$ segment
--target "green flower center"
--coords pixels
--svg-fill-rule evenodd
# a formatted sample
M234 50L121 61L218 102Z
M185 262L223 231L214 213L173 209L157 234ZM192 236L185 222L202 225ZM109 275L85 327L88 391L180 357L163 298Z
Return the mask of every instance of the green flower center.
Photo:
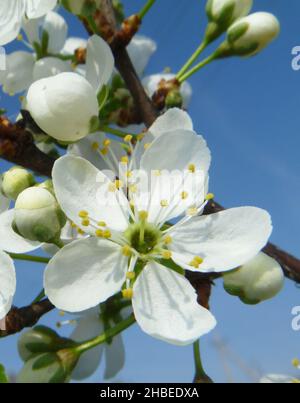
M161 240L162 236L161 231L151 224L147 223L140 222L136 223L130 225L124 234L130 245L135 250L142 255L146 255L152 253Z

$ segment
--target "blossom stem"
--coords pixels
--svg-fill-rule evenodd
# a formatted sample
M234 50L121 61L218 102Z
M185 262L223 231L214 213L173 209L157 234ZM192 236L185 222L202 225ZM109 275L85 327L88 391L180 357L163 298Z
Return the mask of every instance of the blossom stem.
M212 54L205 59L203 60L191 69L181 76L178 80L181 84L182 83L192 76L194 74L207 65L217 58L217 54L215 53Z
M32 304L34 304L40 302L45 296L45 292L43 288L40 293L37 296L32 302Z
M146 15L152 7L154 4L156 0L148 0L142 9L138 14L139 18L142 20Z
M100 129L102 131L116 136L123 139L128 135L135 136L134 134L126 132L113 128L112 128L108 126L101 126Z
M192 65L198 58L203 51L204 51L208 44L207 41L204 40L193 54L188 60L177 74L176 77L179 80L181 76L185 74Z
M10 257L16 260L28 261L38 263L45 263L45 264L49 263L50 259L48 258L38 256L34 256L25 254L21 254L9 253Z
M82 354L87 351L99 345L104 343L110 339L116 336L128 328L136 322L135 318L133 314L127 318L119 322L115 327L108 329L102 334L93 339L90 340L85 342L80 345L77 346L73 349L75 353Z
M200 345L200 343L198 339L193 345L194 360L195 366L195 377L194 382L197 383L212 383L212 381L207 375L204 370L201 358Z

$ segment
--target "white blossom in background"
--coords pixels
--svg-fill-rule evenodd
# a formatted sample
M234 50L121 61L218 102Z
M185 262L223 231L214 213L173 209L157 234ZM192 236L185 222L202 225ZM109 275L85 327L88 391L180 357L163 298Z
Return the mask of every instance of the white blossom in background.
M175 74L164 73L160 73L162 74L156 74L145 77L142 81L144 87L149 97L153 97L152 96L157 90L161 81L166 79L166 81L171 80L175 78ZM184 82L183 82L180 88L180 93L182 97L183 105L182 105L184 109L187 109L190 103L193 91L191 85L186 81Z
M50 11L53 10L57 3L57 0L2 0L0 3L0 45L4 45L14 40L18 35L21 29L23 20L25 18L30 20L32 19L36 19L45 15Z
M101 90L109 81L113 72L114 66L114 59L110 48L103 39L94 34L88 41L87 45L86 78L76 73L62 73L55 76L39 80L32 84L28 90L26 108L30 113L32 117L40 128L49 135L60 141L72 142L80 140L91 132L91 127L92 121L98 117L99 109L97 95Z
M150 59L157 49L156 43L150 38L142 35L136 34L132 39L130 43L127 48L129 55L137 73L141 77L142 77L150 60Z
M34 20L30 20L23 24L24 31L28 40L28 45L32 51L30 52L20 50L7 55L7 66L6 70L0 72L0 82L3 92L13 95L27 90L32 83L40 79L56 75L63 72L69 72L73 71L70 61L66 61L54 56L47 56L37 60L34 47L35 42L40 45L44 31L48 33L49 37L47 52L50 55L72 55L76 49L81 47L82 45L86 46L86 41L79 38L71 38L67 39L67 33L68 29L67 24L63 17L54 12L49 12L44 19Z
M258 53L266 47L279 35L280 29L280 24L277 18L273 14L265 12L256 12L238 20L227 30L227 40L231 47L232 51L238 54L248 56L252 56Z
M59 159L54 166L53 179L56 196L63 210L71 220L91 237L74 242L60 250L51 260L45 271L44 286L49 299L60 309L71 312L82 311L96 306L121 290L125 298L132 298L133 310L138 323L144 331L152 336L174 344L183 345L191 343L214 328L216 321L210 312L198 304L195 291L182 274L169 268L167 263L174 262L183 269L202 273L227 271L246 263L260 251L269 238L272 228L269 214L263 210L252 207L235 208L208 216L200 216L207 201L211 196L207 194L208 172L211 157L205 141L190 128L191 123L188 115L181 111L175 110L170 121L170 114L157 119L151 131L160 133L151 144L147 144L139 164L135 167L134 156L130 161L123 157L120 163L127 167L127 175L130 179L128 188L124 194L122 180L112 181L89 162L79 157L68 155ZM151 192L145 191L135 179L135 175L131 178L131 167L152 175ZM134 270L139 259L146 265L140 274ZM176 217L180 220L172 227L168 228L163 225ZM184 173L180 178L174 175L174 169ZM164 133L165 126L170 130Z

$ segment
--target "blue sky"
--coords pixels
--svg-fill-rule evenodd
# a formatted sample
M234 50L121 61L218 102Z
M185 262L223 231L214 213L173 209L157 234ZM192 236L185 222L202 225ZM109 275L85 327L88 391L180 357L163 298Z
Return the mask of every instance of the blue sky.
M197 131L205 136L212 151L213 163L211 170L211 189L224 206L254 205L267 209L272 215L274 227L272 241L296 255L300 255L299 227L300 185L299 179L300 161L299 157L300 135L298 121L300 98L300 73L291 69L291 49L300 44L300 4L298 0L289 0L289 7L281 0L255 0L254 10L272 12L280 19L282 30L279 39L260 55L247 60L234 58L212 64L190 79L194 93L190 111ZM212 310L218 320L217 330L201 340L204 365L209 375L217 382L230 380L249 381L251 371L260 374L268 372L293 373L290 359L300 355L300 333L291 329L291 308L300 305L300 290L291 282L287 281L284 291L275 299L255 307L244 306L238 300L225 294L221 282L217 282L211 301ZM175 73L199 44L205 27L204 0L160 0L148 15L141 31L158 42L158 49L149 66L148 72L156 73L169 66ZM130 382L190 382L193 376L192 348L188 347L174 347L152 339L140 331L137 327L133 327L124 334L127 354L126 366L117 379ZM15 304L20 305L28 304L41 288L43 267L17 263L18 289ZM0 340L0 359L11 372L19 371L21 364L16 351L16 337ZM12 116L18 111L18 103L0 92L1 107L6 107ZM74 19L67 15L71 35L86 35ZM124 1L129 14L143 6L143 0ZM51 325L60 319L54 311L42 321ZM216 340L221 338L225 347L225 354L216 348ZM102 380L103 367L90 381L98 382ZM8 165L0 161L1 172L6 169ZM65 328L63 333L67 334L70 329ZM16 46L8 46L8 51Z

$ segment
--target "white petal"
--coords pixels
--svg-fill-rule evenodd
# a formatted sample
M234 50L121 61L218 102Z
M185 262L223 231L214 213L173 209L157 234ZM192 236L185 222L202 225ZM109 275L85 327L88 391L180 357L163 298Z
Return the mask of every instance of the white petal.
M4 196L3 196L1 192L0 193L0 214L8 210L10 204L10 200ZM2 177L0 174L0 189L2 186Z
M99 154L99 151L94 149L93 146L94 143L98 143L100 147L101 147L106 137L104 133L100 132L95 133L91 134L78 142L73 144L68 147L68 153L71 155L82 157L90 162L97 168L100 170L107 170L111 168L103 159ZM126 154L122 147L122 143L112 140L110 147L118 160ZM119 173L117 167L115 167L115 174L118 175Z
M38 249L41 245L40 243L27 240L15 233L12 227L12 223L14 219L14 209L10 210L0 214L0 249L13 253L26 253Z
M55 57L47 57L37 61L34 66L33 73L33 77L34 81L35 81L52 76L65 72L71 72L72 70L71 66L70 65L67 61L63 61Z
M191 344L200 337L209 332L215 327L216 323L215 319L209 311L198 304L196 293L187 279L175 272L163 266L156 263L149 263L137 279L133 291L133 307L135 316L138 323L145 332L154 337L176 345L184 345Z
M45 15L50 11L53 10L57 3L57 0L25 0L26 8L26 14L28 18L37 18L41 17Z
M42 18L32 19L28 19L24 17L22 21L22 28L24 31L30 44L33 46L34 42L39 43L40 41L40 37L39 32L40 26L43 20Z
M95 337L103 333L104 328L102 322L96 312L93 315L89 314L81 317L78 321L78 323L73 333L71 334L70 338L75 341L80 342L86 341ZM93 374L97 369L99 367L103 352L104 345L102 344L88 351L81 356L72 374L72 379L79 380L87 378ZM99 309L93 311L99 311Z
M87 46L87 40L82 38L74 37L69 37L66 41L62 50L61 51L62 54L65 55L73 55L77 49L82 48L86 48Z
M192 131L182 130L178 129L161 135L157 138L154 141L144 154L141 161L141 168L149 172L152 170L182 171L188 169L189 165L193 164L197 170L201 170L206 173L209 170L211 159L210 151L203 137Z
M270 215L265 211L261 209L253 207L240 207L231 209L207 216L197 217L193 218L188 222L170 231L173 241L170 248L173 252L173 260L182 267L188 270L208 272L216 272L227 271L236 268L249 261L260 252L267 242L271 234L272 230ZM191 267L190 263L196 255L204 259L204 261L198 269Z
M0 251L0 319L3 319L10 309L12 304L12 300L16 290L16 277L14 265L13 260L5 253Z
M42 29L48 33L49 37L48 48L48 52L55 54L60 52L64 45L67 37L68 28L67 24L65 20L62 16L57 13L53 12L49 12L46 16Z
M76 241L66 246L52 258L45 271L44 282L45 293L53 304L58 308L70 312L79 312L94 307L100 303L105 301L114 294L120 291L126 277L127 259L122 253L120 246L111 242L94 238L88 238L88 239Z
M107 43L100 37L94 34L88 41L87 49L86 72L86 78L90 83L97 93L101 90L102 86L107 84L110 79L114 69L114 58L111 50Z
M172 74L167 74L161 73L163 74L158 74L152 75L145 77L142 81L142 83L149 97L152 97L153 95L157 90L161 81L164 80L168 81L174 79L176 75ZM187 82L185 80L185 82L181 84L180 91L182 98L182 108L187 109L190 103L193 91L191 85Z
M33 80L33 69L35 61L34 56L30 53L22 51L18 51L7 55L6 62L6 70L1 76L1 82L3 86L3 92L10 94L14 94L22 92L28 89L31 84Z
M278 374L271 374L267 375L262 378L261 377L260 383L265 384L274 384L272 383L279 384L288 384L293 383L294 379L296 379L291 376Z
M124 231L128 226L128 222L129 208L127 200L122 192L109 192L108 189L110 182L106 176L87 161L79 157L69 156L65 156L56 161L53 171L53 180L56 196L62 209L70 219L81 227L81 220L78 215L80 211L86 210L95 221L104 221L110 229L117 231ZM87 228L82 228L92 234L94 234L94 230Z
M1 1L0 4L0 45L4 45L12 41L16 38L20 31L22 22L22 18L24 13L24 5L23 0L10 0L8 1Z
M145 36L141 35L135 35L127 48L129 55L137 73L140 77L143 74L146 68L153 53L157 50L157 46L155 42L151 39Z
M105 344L105 352L106 366L104 375L104 379L110 379L114 377L121 371L124 366L125 362L125 349L122 337L121 335L116 335L118 336L114 337L111 344Z
M180 130L184 130L193 131L193 123L188 113L180 109L176 108L172 108L156 119L156 120L153 124L149 129L149 130L154 137L157 137L167 132L175 131Z

